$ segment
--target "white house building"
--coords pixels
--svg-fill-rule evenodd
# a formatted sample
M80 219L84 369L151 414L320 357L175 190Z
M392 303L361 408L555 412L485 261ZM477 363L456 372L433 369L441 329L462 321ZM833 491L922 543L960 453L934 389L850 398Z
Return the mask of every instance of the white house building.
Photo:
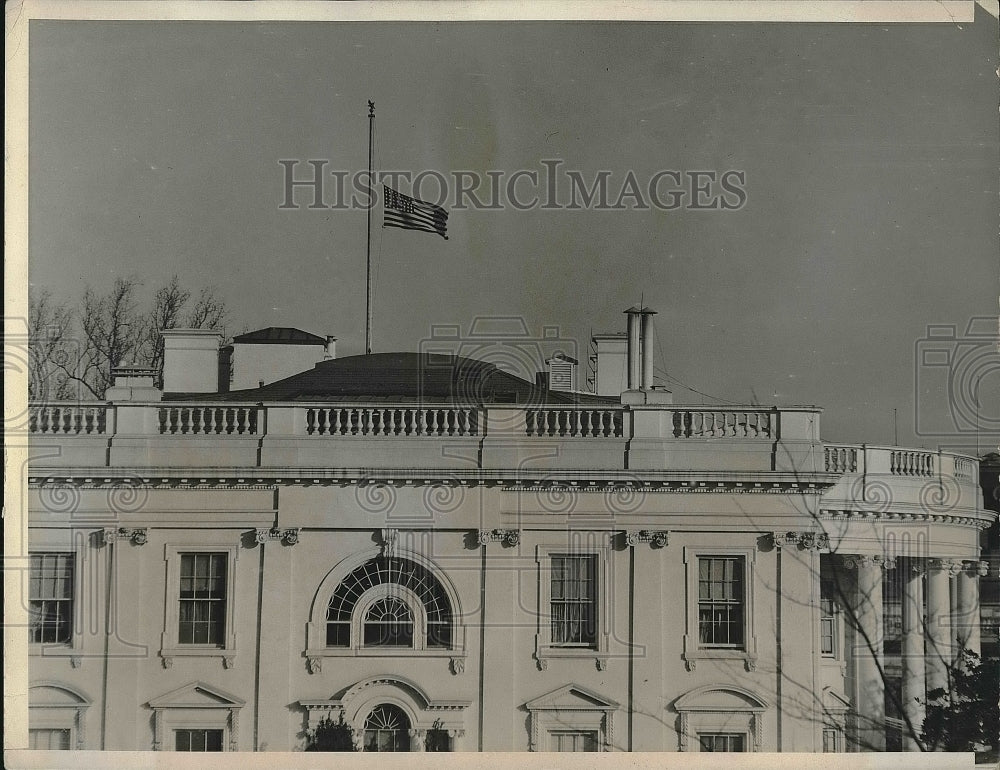
M980 532L997 518L983 506L976 458L946 452L824 442L819 407L682 405L653 385L646 308L632 308L627 337L598 339L619 368L597 360L597 393L579 393L569 356L551 360L549 377L530 382L483 360L434 353L388 353L338 358L322 337L301 337L313 364L294 374L280 369L298 353L272 356L260 377L233 350L243 389L220 386L219 338L199 333L171 332L161 393L141 371L122 372L106 403L42 403L31 406L29 483L30 735L32 748L186 751L289 751L306 749L325 717L343 724L353 746L369 751L870 751L917 748L923 693L943 683L959 649L979 647ZM244 339L245 346L273 344L280 332Z

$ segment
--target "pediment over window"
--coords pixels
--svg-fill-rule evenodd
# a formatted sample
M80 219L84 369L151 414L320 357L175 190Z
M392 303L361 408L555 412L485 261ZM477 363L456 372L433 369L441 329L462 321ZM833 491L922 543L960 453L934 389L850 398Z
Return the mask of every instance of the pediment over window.
M91 701L81 692L67 685L56 682L39 682L29 686L29 706L34 707L71 707L75 708L89 705Z
M149 706L154 709L171 708L240 708L245 705L245 701L218 688L201 682L193 682L149 701Z
M675 709L679 712L687 711L710 712L758 712L767 710L769 707L767 703L751 691L732 685L707 685L690 691L678 699L675 704Z
M828 686L823 689L823 706L825 711L832 713L848 712L851 708L850 700L847 697Z
M542 710L614 710L620 707L618 703L578 685L570 684L536 698L524 704L529 711Z

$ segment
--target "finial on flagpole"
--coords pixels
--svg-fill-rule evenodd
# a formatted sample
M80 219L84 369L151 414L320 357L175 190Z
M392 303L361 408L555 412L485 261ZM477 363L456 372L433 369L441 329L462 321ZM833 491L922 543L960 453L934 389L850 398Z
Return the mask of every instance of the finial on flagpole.
M375 117L375 106L374 101L368 100L369 113L369 117Z

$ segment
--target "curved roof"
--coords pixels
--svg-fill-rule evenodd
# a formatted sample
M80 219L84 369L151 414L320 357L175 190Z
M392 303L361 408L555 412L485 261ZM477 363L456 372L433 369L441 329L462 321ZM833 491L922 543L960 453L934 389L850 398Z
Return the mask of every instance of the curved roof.
M262 387L219 394L165 394L166 400L203 400L207 398L234 401L307 401L459 403L466 405L499 404L507 403L520 405L564 403L605 404L618 403L618 399L542 388L488 362L447 354L425 353L377 353L321 361L311 369Z

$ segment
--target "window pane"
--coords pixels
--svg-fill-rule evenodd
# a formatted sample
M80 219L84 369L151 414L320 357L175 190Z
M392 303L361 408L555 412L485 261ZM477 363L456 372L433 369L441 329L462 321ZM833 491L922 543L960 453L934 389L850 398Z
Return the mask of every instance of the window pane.
M179 644L209 644L223 646L225 637L226 583L226 554L216 553L190 553L181 555L181 565L178 640Z
M426 634L426 646L451 646L451 627L453 620L450 602L444 588L432 573L424 566L408 559L377 557L366 562L350 573L338 586L329 602L326 614L328 646L348 646L353 643L358 646L364 644L364 638L354 641L333 623L345 623L349 630L360 597L374 587L397 585L412 591L421 600L428 623L425 629L412 628L412 618L403 633L409 637L418 632Z
M739 647L743 645L745 620L744 611L745 592L744 585L744 563L742 557L700 557L698 565L699 570L698 631L700 643L705 646Z
M223 752L222 744L223 736L223 730L193 729L180 729L175 731L175 750L185 752Z
M35 750L70 750L70 737L71 731L68 729L29 729L29 748Z
M745 735L741 734L719 733L711 733L707 734L699 734L699 742L701 747L701 751L710 752L741 752L745 751L744 744Z
M29 640L34 643L67 643L71 641L73 610L73 588L74 558L73 554L57 553L31 554L29 585Z
M558 752L596 752L598 748L598 737L596 731L578 731L566 730L552 733L554 746L554 750Z
M551 644L556 645L594 647L596 640L596 598L595 593L596 555L562 555L551 556L550 608L551 622Z

